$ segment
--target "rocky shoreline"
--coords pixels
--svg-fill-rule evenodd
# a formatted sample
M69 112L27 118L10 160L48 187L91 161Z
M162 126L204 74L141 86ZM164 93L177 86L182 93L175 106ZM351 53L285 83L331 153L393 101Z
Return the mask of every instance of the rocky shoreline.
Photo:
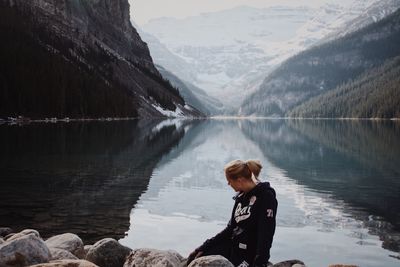
M0 126L1 124L12 125L23 125L33 123L57 123L64 122L62 123L75 122L80 122L103 121L117 121L136 120L140 118L135 117L110 117L88 118L71 118L67 117L63 118L58 118L54 117L48 118L42 118L32 119L27 117L19 116L17 117L0 118ZM165 117L161 117L159 118L163 118Z
M38 231L29 228L15 234L10 228L0 228L0 267L20 267L24 266L45 267L153 267L186 267L186 259L178 253L172 250L164 251L144 248L131 250L132 249L122 245L116 240L111 238L107 238L100 240L92 245L84 245L80 237L71 233L67 233L54 236L44 241ZM228 260L221 256L207 256L196 259L187 267L234 267ZM270 263L269 267L305 267L304 262L297 260L290 260L274 264ZM332 265L332 267L341 266L345 265Z

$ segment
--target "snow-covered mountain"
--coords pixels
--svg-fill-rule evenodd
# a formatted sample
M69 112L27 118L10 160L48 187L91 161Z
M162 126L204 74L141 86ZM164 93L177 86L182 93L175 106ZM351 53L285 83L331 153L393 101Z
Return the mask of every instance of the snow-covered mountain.
M152 49L152 40L144 38L149 44L154 61L165 67L180 77L189 78L191 83L203 89L210 95L219 99L228 107L237 107L247 95L255 91L267 75L284 60L320 41L325 37L346 27L350 29L348 22L353 21L360 16L375 18L380 18L383 13L379 8L369 11L370 7L379 3L384 7L386 2L400 2L393 0L353 0L344 5L334 4L327 4L319 8L301 7L288 7L280 6L261 9L252 7L242 6L227 10L209 13L183 19L165 18L154 19L141 26L143 30L156 37L175 57L175 62L169 62L164 53L157 52ZM164 63L159 62L157 54L163 57Z
M191 81L196 79L196 72L193 66L184 59L177 55L173 53L162 43L153 35L143 31L141 28L132 21L132 23L137 30L142 39L147 43L150 51L151 56L154 62L159 65L168 70L173 70L175 75L179 76L180 79L187 81Z
M345 35L360 29L372 23L380 20L396 11L400 6L400 0L381 0L379 1L367 1L368 7L367 9L363 8L362 2L355 2L351 8L351 10L359 10L354 14L354 18L349 20L346 19L345 22L340 24L341 26L331 31L324 37L323 42L329 41L337 38L345 36Z
M196 79L196 73L193 67L183 59L173 53L154 36L142 31L132 20L132 23L138 31L138 32L141 37L148 45L152 58L161 74L164 78L170 81L172 85L178 89L187 103L206 114L211 115L221 114L225 112L223 104L216 99L210 96L203 90L197 87L190 82L191 81ZM173 73L169 70L174 70L174 73Z
M234 94L241 93L242 87L252 81L255 89L270 67L268 63L276 53L272 51L272 44L279 43L295 36L298 28L313 17L313 11L305 7L294 8L276 7L265 9L260 9L243 6L224 11L204 14L199 16L182 19L164 18L153 20L142 26L143 30L150 33L160 40L169 50L190 64L197 74L191 82L203 89L210 95L218 98L226 104L240 104L240 99ZM181 67L177 70L169 67L172 72L176 73ZM146 40L149 44L152 40Z

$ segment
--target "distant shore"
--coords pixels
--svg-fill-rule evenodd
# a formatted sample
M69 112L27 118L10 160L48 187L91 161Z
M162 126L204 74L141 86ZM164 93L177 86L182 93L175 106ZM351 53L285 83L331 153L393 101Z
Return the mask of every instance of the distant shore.
M332 118L312 117L308 118L304 117L273 117L253 116L212 116L207 118L219 120L220 119L240 119L253 120L251 119L258 120L363 120L378 121L382 120L386 121L390 120L395 121L400 120L400 118L338 118Z
M53 117L47 118L31 119L31 118L19 116L20 117L9 117L5 119L0 118L0 125L4 124L7 125L23 125L33 123L55 123L82 122L103 121L101 122L118 121L126 121L146 119L157 119L161 120L165 119L199 119L194 117L153 117L149 118L131 117L112 117L90 118L68 118L70 117L60 118ZM225 120L332 120L347 121L352 120L357 121L400 121L400 118L320 118L318 117L314 118L292 117L273 117L251 116L211 116L200 118L202 119Z

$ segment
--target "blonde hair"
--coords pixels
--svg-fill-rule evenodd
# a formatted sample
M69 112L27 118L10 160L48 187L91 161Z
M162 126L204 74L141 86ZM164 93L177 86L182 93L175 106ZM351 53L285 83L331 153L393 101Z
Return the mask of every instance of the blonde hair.
M254 176L255 182L259 181L258 177L261 171L262 167L262 166L259 160L249 160L245 161L239 160L234 160L225 165L224 169L226 177L230 179L235 180L239 178L239 177L243 177L246 179L252 180Z

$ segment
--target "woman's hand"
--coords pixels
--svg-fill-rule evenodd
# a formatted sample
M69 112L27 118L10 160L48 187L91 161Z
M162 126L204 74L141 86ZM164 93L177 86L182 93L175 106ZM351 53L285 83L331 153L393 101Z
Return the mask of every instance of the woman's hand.
M203 254L203 251L197 250L197 249L195 250L191 253L190 254L187 260L187 265L188 265L194 260L199 257Z
M272 264L268 261L263 260L258 256L260 255L256 255L252 267L265 267L272 266Z

